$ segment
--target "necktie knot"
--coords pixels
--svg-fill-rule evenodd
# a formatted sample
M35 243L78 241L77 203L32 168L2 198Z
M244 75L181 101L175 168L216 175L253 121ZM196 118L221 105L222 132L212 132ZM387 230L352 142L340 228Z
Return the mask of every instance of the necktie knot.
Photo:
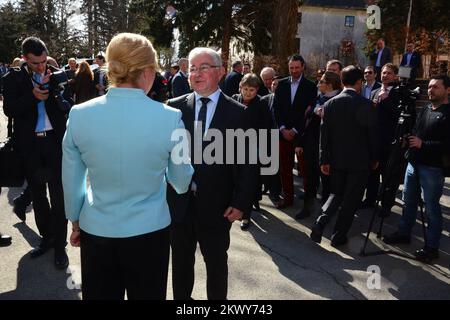
M202 107L204 106L208 106L207 105L211 100L211 99L203 97L201 98L200 99L201 103L202 101Z

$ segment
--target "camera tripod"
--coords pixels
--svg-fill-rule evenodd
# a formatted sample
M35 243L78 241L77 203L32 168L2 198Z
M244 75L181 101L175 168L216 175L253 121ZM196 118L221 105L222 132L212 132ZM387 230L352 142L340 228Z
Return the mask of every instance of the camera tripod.
M381 250L369 253L366 252L367 245L379 208L380 202L390 202L389 198L394 197L398 187L401 174L405 172L407 163L404 158L404 154L408 148L408 138L412 129L413 124L415 120L411 114L406 111L403 111L400 116L395 132L396 139L392 142L391 149L383 176L382 183L379 190L376 203L374 208L364 244L360 252L360 256L369 256L385 254L394 254L408 258L412 258L392 250ZM424 210L424 201L420 196L419 204L425 247L427 243ZM377 238L381 238L385 216L382 215L377 235ZM415 168L415 173L416 179L419 179L419 175L416 167Z

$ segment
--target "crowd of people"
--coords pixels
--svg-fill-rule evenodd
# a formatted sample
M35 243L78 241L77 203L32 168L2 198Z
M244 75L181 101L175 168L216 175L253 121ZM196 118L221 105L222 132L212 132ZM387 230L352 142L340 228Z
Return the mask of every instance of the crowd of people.
M206 266L208 299L226 299L228 284L228 254L231 223L238 221L243 232L251 228L251 212L260 210L259 202L266 192L276 208L282 210L293 205L296 192L293 171L296 162L303 181L303 208L294 216L298 221L316 214L309 237L318 244L332 215L338 215L330 242L335 248L345 245L356 211L362 208L372 208L381 203L380 216L389 217L402 176L401 172L381 199L378 185L385 179L392 142L396 139L396 128L401 112L395 88L399 83L398 66L392 64L392 53L381 38L372 56L373 64L361 69L353 65L345 66L338 60L329 60L324 70L318 70L315 83L305 75L306 62L301 55L292 55L288 61L289 76L283 78L270 66L264 67L259 74L252 73L250 63L234 62L230 73L226 75L220 55L210 48L195 48L166 74L160 74L156 52L148 39L137 34L123 33L113 37L104 55L97 56L95 62L99 67L93 72L87 62L68 61L68 84L60 94L73 108L65 110L45 86L59 66L49 56L45 45L39 38L29 37L22 44L23 59L2 78L5 115L12 119L15 144L24 164L27 187L14 202L14 212L24 222L26 206L32 203L41 242L29 255L36 259L53 247L56 268L66 269L69 263L66 251L68 220L72 226L69 243L81 248L82 288L83 299L123 299L126 291L128 299L166 299L170 247L172 256L172 279L174 299L191 300L194 283L195 254L198 243ZM444 189L445 164L450 148L450 80L448 76L432 76L428 86L429 104L419 112L415 127L406 138L406 147L403 214L398 231L383 238L387 244L409 243L422 190L424 194L428 228L425 246L416 252L416 258L426 263L438 258L443 215L439 202ZM270 175L261 175L262 162L179 162L174 160L175 147L181 143L192 157L198 147L202 151L211 147L215 142L205 138L214 129L225 137L218 153L229 154L227 147L235 137L227 135L226 130L274 130L280 138L275 145L268 141L270 153L279 158L280 168ZM402 63L412 67L418 58L409 47ZM246 143L237 152L247 156L259 146ZM185 128L179 140L173 140L172 132ZM197 135L203 138L199 146L187 138ZM0 245L9 245L12 238L2 235ZM314 212L318 194L323 206L319 212Z

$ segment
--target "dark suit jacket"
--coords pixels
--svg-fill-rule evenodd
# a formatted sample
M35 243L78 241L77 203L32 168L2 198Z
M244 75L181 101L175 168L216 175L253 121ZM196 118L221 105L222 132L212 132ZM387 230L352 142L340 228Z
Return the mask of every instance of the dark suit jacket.
M383 50L380 61L381 66L379 67L383 67L386 64L392 62L392 51L389 47L385 46L385 47ZM375 49L370 56L370 60L372 61L374 67L375 65L376 67L376 62L378 58L378 53L375 52Z
M25 65L20 68L13 68L4 82L4 103L3 107L5 115L13 118L13 128L16 148L25 158L32 152L35 141L35 130L38 117L38 110L37 105L39 101L35 97L32 92L33 88L33 83ZM69 110L63 110L59 108L54 98L50 95L49 99L45 102L46 113L54 130L60 146L61 146L63 136L66 128L67 114ZM54 72L59 69L49 66L47 68Z
M172 97L176 98L177 97L190 93L191 91L188 80L180 71L174 75L171 81Z
M421 60L419 52L413 51L410 62L410 65L408 65L412 68L411 73L411 78L414 78L414 80L417 76L419 66L420 68ZM407 62L407 53L404 53L401 61L400 66L406 66Z
M380 87L379 89L372 91L371 100L376 103L376 107L378 122L379 152L380 160L387 158L389 151L391 143L393 140L395 135L395 131L398 121L400 115L400 111L398 108L399 102L398 97L395 96L392 90L390 92L387 98L380 102L377 102L381 89Z
M100 81L100 72L102 72L104 74L103 79L103 81L101 85L105 86L106 88L108 87L108 81L107 76L105 71L100 68L96 68L98 69L94 70L94 86L98 85ZM99 94L99 93L97 89L96 90L97 97ZM106 89L105 90L105 94L107 91L107 89Z
M287 129L295 128L300 136L302 135L305 123L305 113L308 107L309 106L314 107L315 100L317 95L317 89L313 82L309 80L303 75L295 95L293 103L291 103L291 77L280 80L275 93L274 108L276 120L279 128L283 126Z
M320 160L321 164L329 164L332 170L356 171L369 170L372 163L377 160L377 140L376 111L371 101L350 90L344 90L342 93L326 102L324 106L324 117L321 126L321 131Z
M226 209L231 206L245 212L250 209L256 185L258 171L256 166L248 165L224 164L214 164L208 165L203 162L196 164L192 158L194 172L193 179L197 186L196 196L197 200L196 217L205 221L222 218ZM225 129L236 129L241 128L246 129L244 110L243 106L226 95L221 93L210 127L220 130L224 138L224 147L226 146ZM191 93L168 101L167 104L182 111L182 119L191 136L194 137L195 106L195 94ZM189 204L193 199L192 191L179 195L169 186L167 192L167 198L173 221L182 222L187 212ZM222 154L226 155L225 149ZM191 144L191 155L193 149Z
M224 84L224 88L223 92L230 97L235 94L239 94L239 84L243 77L243 75L233 70L233 71L226 76Z

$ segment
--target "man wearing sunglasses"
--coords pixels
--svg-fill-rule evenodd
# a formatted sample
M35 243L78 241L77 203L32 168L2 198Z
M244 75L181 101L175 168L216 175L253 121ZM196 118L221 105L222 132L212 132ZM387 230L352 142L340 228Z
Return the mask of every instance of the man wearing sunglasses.
M377 75L373 66L367 66L364 71L364 75L365 83L364 83L362 88L361 93L365 98L370 99L372 91L376 90L381 87L381 83L376 81L376 75Z

